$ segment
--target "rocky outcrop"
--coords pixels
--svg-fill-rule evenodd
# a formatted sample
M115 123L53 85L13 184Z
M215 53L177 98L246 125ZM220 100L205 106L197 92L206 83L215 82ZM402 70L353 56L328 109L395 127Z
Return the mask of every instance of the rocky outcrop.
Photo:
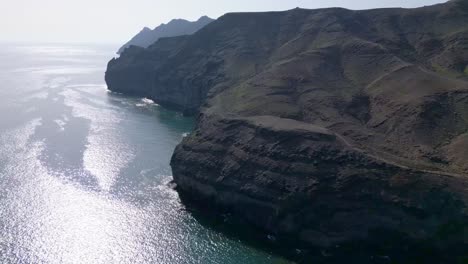
M169 23L160 25L152 30L146 27L144 28L136 35L129 41L120 48L117 53L120 54L126 49L131 46L134 46L146 48L161 38L166 37L172 37L186 35L190 35L196 32L214 20L206 16L204 16L196 21L192 22L182 19L172 19Z
M231 210L237 216L265 231L313 246L327 248L357 243L384 244L400 251L409 250L409 245L420 245L446 262L464 256L468 243L468 100L468 84L465 70L468 63L468 3L464 0L457 0L438 5L414 9L385 9L353 11L338 8L314 10L295 9L283 12L227 14L191 36L161 39L148 49L130 49L109 63L106 79L111 90L148 97L162 104L190 113L199 113L197 129L176 148L171 164L178 189L190 198Z
M344 248L351 243L365 243L396 252L409 251L410 240L426 246L424 253L445 254L448 259L465 254L467 234L467 210L466 206L468 182L464 175L414 169L379 157L351 145L343 137L323 128L289 119L267 116L228 119L202 116L193 136L187 138L177 148L172 160L174 178L182 192L204 204L213 204L241 216L247 221L267 233L297 241L303 241L313 246L333 249L338 245Z

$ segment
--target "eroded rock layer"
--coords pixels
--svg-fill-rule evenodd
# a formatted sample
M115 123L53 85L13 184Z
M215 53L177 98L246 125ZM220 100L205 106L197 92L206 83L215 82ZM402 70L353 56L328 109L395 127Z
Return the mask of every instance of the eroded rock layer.
M338 8L314 10L296 9L284 12L227 14L191 36L162 39L147 49L131 48L109 63L106 80L111 90L148 97L164 105L190 113L199 113L197 129L176 148L171 165L180 191L193 198L227 208L261 229L321 247L330 247L355 241L373 241L382 238L382 232L425 243L437 249L458 249L468 246L468 0L457 0L438 5L413 9L385 9L353 11Z

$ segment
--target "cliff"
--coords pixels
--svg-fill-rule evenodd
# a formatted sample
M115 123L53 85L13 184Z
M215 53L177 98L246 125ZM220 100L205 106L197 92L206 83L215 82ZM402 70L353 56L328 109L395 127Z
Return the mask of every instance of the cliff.
M190 35L196 32L214 20L206 16L204 16L196 21L192 22L182 19L172 19L169 23L160 25L152 30L146 27L144 28L136 35L129 41L120 48L117 53L120 54L127 48L131 46L136 46L146 48L161 38L166 37L172 37L186 35Z
M468 16L468 1L458 0L438 5L413 9L383 9L356 11L337 8L313 10L297 9L281 12L227 14L191 36L162 39L147 49L131 48L109 63L106 79L110 90L148 97L163 105L199 116L196 130L177 147L171 162L174 178L179 190L191 199L226 209L264 231L320 248L331 248L358 243L381 245L380 250L391 252L424 248L418 256L442 262L465 256L468 245Z

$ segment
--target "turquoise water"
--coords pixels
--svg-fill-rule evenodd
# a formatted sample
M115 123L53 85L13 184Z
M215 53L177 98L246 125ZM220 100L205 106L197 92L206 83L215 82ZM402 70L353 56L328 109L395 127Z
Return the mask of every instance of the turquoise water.
M103 80L106 63L113 55L116 47L59 45L0 45L0 263L260 263L285 263L282 259L242 242L234 236L228 237L206 224L202 224L181 204L178 194L170 188L171 174L169 161L174 148L192 128L193 120L163 109L150 101L140 98L131 98L108 92Z

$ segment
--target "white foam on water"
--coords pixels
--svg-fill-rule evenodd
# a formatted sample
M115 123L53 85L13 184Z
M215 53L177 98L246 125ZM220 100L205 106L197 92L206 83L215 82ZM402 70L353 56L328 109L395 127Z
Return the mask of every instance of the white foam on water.
M140 102L136 104L137 107L141 107L156 106L160 106L152 100L148 98L144 98L140 100Z
M146 104L154 104L156 103L152 100L147 98L145 98L141 99L142 102Z

